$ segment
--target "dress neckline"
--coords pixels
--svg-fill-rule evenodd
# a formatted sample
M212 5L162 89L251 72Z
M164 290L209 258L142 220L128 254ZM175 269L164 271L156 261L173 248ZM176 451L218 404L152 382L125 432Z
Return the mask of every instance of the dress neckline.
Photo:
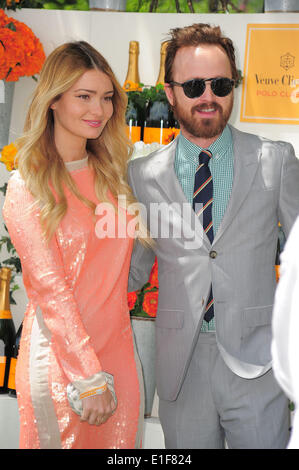
M68 171L71 172L77 170L79 170L88 166L88 156L82 159L68 162L65 162L65 166Z

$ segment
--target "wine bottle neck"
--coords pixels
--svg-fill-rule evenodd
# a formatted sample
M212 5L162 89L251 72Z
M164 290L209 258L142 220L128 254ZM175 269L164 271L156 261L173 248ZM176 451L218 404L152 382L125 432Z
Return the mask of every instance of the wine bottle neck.
M129 56L128 73L127 71L126 81L130 81L136 83L137 85L140 81L139 77L138 64L138 56L136 52L130 52Z
M0 312L7 311L5 312L10 311L10 285L11 273L11 269L3 267L0 272Z
M167 47L169 41L166 41L162 43L160 51L160 67L158 77L156 84L156 85L160 84L164 85L165 83L164 79L165 73L165 61L166 57Z

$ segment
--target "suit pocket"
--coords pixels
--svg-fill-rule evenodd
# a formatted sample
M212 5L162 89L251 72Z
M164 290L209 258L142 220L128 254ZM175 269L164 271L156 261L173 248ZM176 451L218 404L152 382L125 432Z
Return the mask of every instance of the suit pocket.
M243 314L241 348L247 358L247 362L263 365L271 360L271 350L272 324L272 315L273 305L248 308L244 309Z
M273 304L267 306L253 307L245 308L243 314L243 328L253 328L270 324L272 320L272 316Z
M183 327L184 321L184 314L183 310L175 310L159 309L158 314L156 320L156 327L159 328L177 329L181 329Z

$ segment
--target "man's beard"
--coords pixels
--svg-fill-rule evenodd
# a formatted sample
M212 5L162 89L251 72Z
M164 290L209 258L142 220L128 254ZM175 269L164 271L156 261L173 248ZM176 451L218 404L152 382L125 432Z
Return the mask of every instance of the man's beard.
M185 112L184 108L178 105L176 98L174 96L173 112L175 117L188 133L194 137L205 138L212 138L221 134L225 127L230 117L233 105L233 96L225 111L218 103L213 102L209 103L204 103L191 108L191 116ZM218 116L214 118L196 118L195 114L199 111L212 108L218 111Z

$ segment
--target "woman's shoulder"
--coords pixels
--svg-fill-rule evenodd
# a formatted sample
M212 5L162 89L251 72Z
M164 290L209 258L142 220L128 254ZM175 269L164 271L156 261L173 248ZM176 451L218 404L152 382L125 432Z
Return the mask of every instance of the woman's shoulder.
M11 175L8 181L8 185L11 186L20 186L20 185L25 187L25 183L19 171L20 170L13 170L11 173Z
M28 189L25 182L20 173L19 170L14 170L9 178L6 193L4 206L7 206L8 204L13 205L17 203L19 207L26 205L28 203L32 204L33 200L32 195Z

